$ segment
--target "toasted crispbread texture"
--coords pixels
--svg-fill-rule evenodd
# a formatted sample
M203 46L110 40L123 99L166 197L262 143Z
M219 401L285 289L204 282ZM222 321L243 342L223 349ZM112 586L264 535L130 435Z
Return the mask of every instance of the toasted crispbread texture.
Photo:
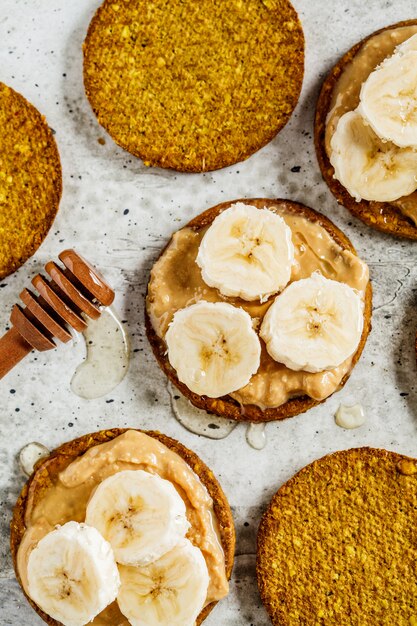
M305 395L291 399L279 407L262 409L255 405L247 405L243 407L231 397L211 398L194 393L183 383L179 381L175 371L169 363L165 341L158 337L145 310L146 332L154 353L161 368L172 382L191 403L197 407L220 416L240 421L263 422L282 419L300 414L321 403ZM282 204L285 211L299 214L313 222L319 223L332 237L336 243L344 249L356 254L355 250L348 238L328 219L314 210L299 203L281 199L276 200L268 199L240 199L219 204L207 210L189 222L187 226L198 230L211 224L220 212L237 202L249 203L261 209ZM364 325L362 335L357 351L353 357L351 369L355 366L362 352L371 328L372 289L369 281L365 296ZM342 379L341 386L345 384L349 377L350 372Z
M150 165L192 172L215 170L245 159L272 139L288 120L298 101L304 72L304 36L298 16L288 0L158 0L105 0L91 21L84 46L84 81L86 94L99 122L119 145Z
M273 624L279 626L321 625L332 626L410 626L417 623L417 466L415 460L395 453L377 449L359 448L331 454L305 467L276 493L262 519L258 532L257 575L261 597Z
M1 147L0 160L0 280L13 272L32 256L47 234L58 209L62 188L62 178L60 160L55 141L43 115L21 95L0 81L0 143Z
M128 429L109 429L86 435L63 444L51 453L49 457L38 462L34 472L24 487L15 506L11 526L11 535L10 540L12 556L17 579L20 583L19 574L17 568L17 554L19 546L26 529L25 522L26 506L29 490L33 491L34 479L36 474L36 490L32 495L34 504L40 501L51 482L52 478L61 472L76 458L85 453L88 449L111 440L124 433ZM177 441L156 431L140 431L156 439L182 457L197 475L206 488L213 500L214 510L218 523L221 542L224 552L227 577L230 578L233 566L235 542L235 532L232 514L227 499L220 485L212 472L197 455ZM62 626L58 622L47 615L26 595L30 604L45 622L51 626ZM201 624L217 603L213 602L205 607L200 614L196 622L197 626Z
M381 231L400 237L412 239L417 239L417 226L396 207L388 202L363 201L357 202L340 182L333 177L334 169L330 162L325 149L325 141L326 119L329 112L333 90L344 69L352 60L368 39L386 30L417 24L417 20L406 20L376 31L352 47L338 62L332 69L323 83L316 107L314 136L317 159L324 179L339 204L343 205L355 216L368 225Z

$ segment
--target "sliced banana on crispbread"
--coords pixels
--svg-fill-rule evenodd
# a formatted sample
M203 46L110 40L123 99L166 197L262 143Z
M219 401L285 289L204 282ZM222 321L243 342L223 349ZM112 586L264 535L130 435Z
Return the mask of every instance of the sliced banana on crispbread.
M363 302L359 294L346 284L328 279L316 272L309 278L294 282L283 291L276 299L265 315L259 334L265 342L269 354L277 361L283 363L292 370L303 370L309 372L317 372L336 368L356 351L362 334L363 326Z
M371 293L368 267L358 256L346 236L321 214L295 202L257 198L224 203L205 211L176 232L152 269L147 295L146 314L147 334L157 359L164 372L193 405L218 415L239 420L268 421L296 415L328 397L345 383L361 352L370 329Z
M120 584L120 578L112 550L110 545L94 527L71 521L44 536L30 554L27 567L28 589L30 596L44 612L66 626L83 626L92 620L116 598Z
M107 429L65 443L39 464L24 488L16 504L11 525L11 551L18 580L35 611L51 626L83 626L88 623L127 626L191 626L204 620L218 601L227 595L234 554L235 538L232 515L227 501L213 473L196 454L176 441L158 432L146 432L129 429Z
M238 389L248 383L251 377L259 368L261 348L258 337L253 327L251 317L244 310L227 303L213 303L201 301L175 313L173 320L166 334L166 340L169 361L176 371L180 380L194 392L211 397L220 397Z
M202 271L202 276L207 285L217 288L223 295L242 298L249 301L266 299L271 295L283 289L290 280L294 254L291 231L282 217L267 209L258 209L254 206L242 203L236 203L221 213L214 221L202 239L196 261Z
M331 141L332 152L330 160L335 170L335 176L358 202L362 199L383 202L393 201L410 194L417 188L417 151L412 148L401 148L389 141L382 140L366 122L357 110L347 113L341 118Z
M377 31L357 43L340 58L324 81L317 103L315 119L315 144L318 161L324 179L339 203L369 226L390 234L415 240L417 236L417 19L400 22Z
M409 41L397 48L393 56L387 59L371 73L361 87L359 112L382 140L391 142L400 147L412 147L417 148L417 49L413 48L415 41L413 38L413 43Z
M174 547L186 534L190 525L187 520L185 504L172 483L148 472L140 470L125 470L109 477L99 484L88 504L86 512L86 523L96 528L111 545L117 562L128 565L145 565L159 558Z
M206 563L200 550L192 545L186 538L172 550L159 559L144 567L120 566L121 585L118 597L118 603L122 612L133 626L157 626L161 624L168 624L172 626L194 626L197 617L206 599L209 580L209 576Z
M334 175L358 202L362 200L385 202L391 202L412 194L417 187L417 52L414 48L416 39L412 38L396 48L395 52L373 71L363 83L360 92L360 101L357 108L344 114L340 119L330 142L331 150L330 161L335 171Z

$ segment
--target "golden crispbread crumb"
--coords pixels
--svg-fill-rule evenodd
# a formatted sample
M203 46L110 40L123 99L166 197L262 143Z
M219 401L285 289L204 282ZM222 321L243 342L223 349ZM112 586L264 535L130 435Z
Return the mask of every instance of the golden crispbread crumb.
M45 237L57 212L61 193L62 181L60 159L52 133L43 117L23 96L4 84L0 83L0 213L0 279L13 272L34 253Z
M304 468L278 491L261 521L258 538L257 576L262 599L274 625L285 626L409 626L417 622L417 496L417 478L414 460L386 450L363 448L339 452L325 457Z
M143 159L145 163L185 171L203 171L217 169L244 159L271 140L288 120L298 100L304 71L304 37L298 17L288 0L152 0L106 0L96 13L90 25L84 46L84 80L86 93L99 122L122 147Z

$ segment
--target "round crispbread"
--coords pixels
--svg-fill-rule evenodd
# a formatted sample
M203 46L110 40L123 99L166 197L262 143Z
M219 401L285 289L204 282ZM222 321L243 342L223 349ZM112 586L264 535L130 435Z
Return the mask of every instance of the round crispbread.
M316 107L314 135L316 154L323 178L338 202L366 224L378 230L400 237L412 239L417 239L417 226L396 207L388 202L379 202L363 200L357 202L340 182L333 177L334 171L325 149L325 139L326 121L330 108L333 90L338 80L345 68L352 60L368 40L374 36L387 30L398 28L405 26L417 25L417 20L408 20L397 23L374 32L356 44L340 59L327 76L322 86Z
M110 441L128 430L115 428L86 435L63 444L52 452L48 457L38 462L32 475L24 487L15 506L11 526L10 545L16 576L20 583L20 579L17 567L17 555L19 546L26 529L25 520L25 515L29 489L34 503L39 502L51 484L51 480L67 467L70 463L94 446ZM155 431L140 431L156 439L183 458L195 473L206 488L213 501L214 512L218 522L219 535L224 553L227 577L230 578L233 566L235 542L235 533L233 519L229 504L223 490L212 472L196 454L174 439ZM62 626L58 622L44 613L27 595L28 601L44 621L51 626ZM213 602L203 609L197 619L197 626L201 624L218 602Z
M105 0L91 21L84 45L84 81L86 94L99 122L122 148L143 159L145 164L192 172L215 170L243 160L269 142L287 122L298 101L304 72L304 36L297 14L288 0L206 0L200 4L192 0L172 0L168 3L151 0Z
M62 190L62 176L59 154L53 135L44 118L22 95L0 82L0 143L1 147L0 162L0 279L4 278L20 267L37 249L47 234L57 213Z
M155 332L148 314L145 308L145 319L147 336L159 364L161 368L171 381L194 406L223 417L240 421L263 422L283 419L300 414L321 403L305 395L292 398L279 407L262 409L254 404L241 406L236 400L227 395L220 398L210 398L206 396L201 396L191 391L184 383L180 382L175 371L170 364L167 355L166 344ZM279 204L285 205L285 210L302 216L313 222L319 223L331 236L341 248L357 254L349 239L325 216L299 203L282 199L241 199L222 203L207 210L190 221L186 226L198 230L210 225L221 212L237 202L248 203L260 209ZM364 319L363 331L358 348L353 357L351 371L359 359L371 329L372 289L369 281L365 296ZM349 371L342 380L341 387L345 384L350 375ZM165 252L165 247L160 256Z
M262 518L258 533L257 560L257 578L262 600L273 624L277 626L321 625L338 626L412 625L417 618L417 466L415 460L393 452L369 448L358 448L334 453L312 463L304 468L278 490Z

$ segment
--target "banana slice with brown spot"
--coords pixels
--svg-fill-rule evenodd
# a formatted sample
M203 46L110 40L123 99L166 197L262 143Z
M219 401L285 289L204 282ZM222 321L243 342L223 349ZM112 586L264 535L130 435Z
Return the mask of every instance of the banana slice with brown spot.
M250 315L244 310L225 303L213 303L202 301L176 312L165 336L168 349L168 360L177 373L179 380L187 385L193 392L210 397L220 397L241 388L248 383L251 377L259 369L261 349L259 339L253 327Z
M116 599L120 584L119 574L111 547L95 528L72 521L51 532L41 539L29 556L27 572L29 596L46 614L65 626L84 626Z
M395 53L374 70L363 84L361 89L359 111L364 118L378 136L385 141L389 141L400 147L412 147L417 148L417 52L414 38L410 39L396 49Z
M151 473L140 470L125 470L112 475L99 484L89 501L86 513L86 523L96 528L111 545L118 563L138 565L145 565L157 559L170 550L185 537L190 525L187 520L185 503L171 482Z
M331 140L331 154L330 159L335 171L334 176L358 202L362 199L372 201L389 202L410 194L417 188L417 151L412 148L401 148L391 142L384 141L379 138L369 124L365 122L359 111L355 110L345 114L340 118L335 132Z
M219 290L223 295L238 297L251 301L260 299L262 301L285 287L289 281L294 260L294 249L291 230L286 224L283 218L269 209L259 209L254 206L240 202L233 205L217 216L202 239L196 261L202 271L202 277L206 284Z
M260 332L269 353L273 359L296 371L318 372L332 369L340 365L355 352L359 344L363 328L363 301L356 291L344 283L327 279L316 271L311 277L294 282L277 297L265 315Z
M205 604L209 580L209 576L206 563L201 551L185 539L171 551L156 561L144 567L120 566L121 585L117 600L121 611L133 626L194 626L195 621Z

